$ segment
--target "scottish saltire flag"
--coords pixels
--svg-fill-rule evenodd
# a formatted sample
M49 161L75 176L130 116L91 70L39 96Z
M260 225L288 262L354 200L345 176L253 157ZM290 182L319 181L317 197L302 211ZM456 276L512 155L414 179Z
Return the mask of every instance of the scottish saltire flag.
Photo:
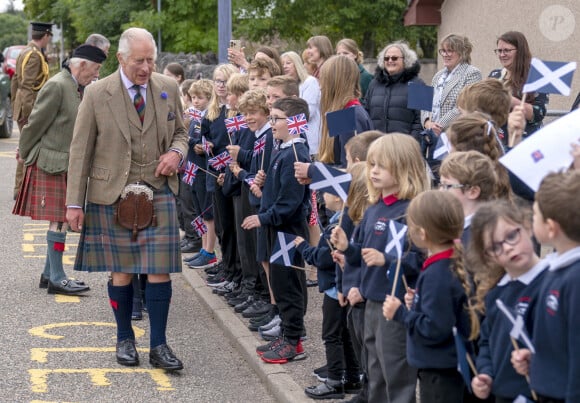
M196 232L200 237L207 233L207 227L204 222L201 215L197 217L191 222L191 224Z
M211 149L210 145L207 140L205 136L202 136L201 140L202 144L202 147L206 155L210 155L211 151Z
M451 150L451 145L449 140L445 132L442 132L437 139L436 147L433 154L433 158L436 160L442 160L448 155Z
M355 109L351 107L340 110L326 113L327 124L330 137L334 137L355 132L356 132L356 124Z
M577 65L577 62L566 62L544 61L532 57L530 70L525 84L523 88L523 93L532 93L534 92L559 94L569 96L571 91L571 86L573 75Z
M333 194L339 196L342 200L346 202L352 177L350 173L347 173L331 167L320 162L314 162L315 169L312 177L312 181L310 185L310 189Z
M293 116L287 118L287 125L289 134L295 136L306 133L308 129L307 119L304 113L303 113Z
M212 158L208 159L208 162L213 169L218 170L225 169L226 166L231 162L232 162L232 158L226 150L218 155Z
M519 314L515 316L510 311L508 307L499 299L496 299L496 304L499 309L503 312L507 319L511 322L513 326L510 332L510 335L513 339L521 341L534 355L535 353L535 349L530 338L526 332L523 317Z
M270 258L270 263L275 264L286 266L288 267L292 266L292 263L295 251L295 247L294 240L297 237L294 235L288 234L281 232L277 232L277 236L276 240L272 254Z
M402 258L405 239L408 227L405 225L394 220L389 220L389 231L387 240L387 244L385 248L385 253L398 259Z
M518 395L514 401L512 402L515 403L534 403L534 401L522 395Z
M186 165L185 171L183 172L182 177L182 181L188 185L192 185L196 177L197 172L199 167L194 163L188 161Z
M580 142L580 110L575 110L545 126L531 135L498 160L503 165L534 191L537 191L543 178L549 173L568 169L573 162L573 158L570 153L571 149L571 144Z
M262 152L264 151L266 143L266 135L264 135L258 139L254 142L253 152L253 156L257 156L258 155Z
M228 118L224 119L224 122L228 133L231 134L240 130L243 128L248 128L248 126L243 115L238 115L240 116L235 116L231 118Z
M453 327L453 333L456 349L458 363L457 368L460 373L469 392L472 393L471 384L471 378L472 378L468 361L467 360L467 350L464 341L462 337L458 332L456 327Z

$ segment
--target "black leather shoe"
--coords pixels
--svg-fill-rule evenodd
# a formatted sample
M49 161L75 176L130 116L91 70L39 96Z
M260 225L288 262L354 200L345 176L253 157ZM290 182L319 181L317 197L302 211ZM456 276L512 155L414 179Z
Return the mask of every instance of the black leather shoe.
M332 385L327 381L315 386L307 387L305 390L305 394L309 397L316 400L323 399L342 399L345 395L343 385L339 380L337 385Z
M245 318L252 318L261 316L269 312L270 310L270 304L265 302L261 300L257 300L257 301L242 312L242 316Z
M42 272L40 277L39 284L39 288L44 289L48 288L49 278L44 276L44 275ZM69 280L74 282L79 285L84 286L85 284L84 282L79 280L69 279Z
M255 301L254 297L250 295L246 300L234 306L234 311L237 313L241 313L246 309L252 305Z
M192 253L199 252L201 248L201 242L196 242L196 240L188 240L185 244L181 246L181 252L184 253Z
M53 283L49 281L47 289L48 294L76 295L90 290L90 287L84 284L80 284L73 280L69 279L65 279L58 283Z
M131 339L126 339L117 343L116 348L116 359L119 364L127 366L135 366L139 365L139 356L137 351L135 347L135 341Z
M157 346L150 351L149 360L151 365L157 368L161 368L167 370L179 370L183 369L183 364L174 354L170 348L167 344L164 344Z

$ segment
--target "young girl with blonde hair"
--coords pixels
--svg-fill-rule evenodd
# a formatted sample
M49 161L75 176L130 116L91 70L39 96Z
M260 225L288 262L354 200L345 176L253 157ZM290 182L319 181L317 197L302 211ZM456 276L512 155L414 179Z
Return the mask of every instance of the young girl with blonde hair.
M391 292L392 286L387 273L396 266L396 259L384 253L389 237L389 221L405 222L406 211L411 199L428 189L429 183L425 167L418 144L412 137L399 133L393 133L379 138L371 144L367 155L366 176L369 206L350 240L341 228L335 228L330 239L337 250L343 252L347 263L353 267L360 267L360 284L352 284L348 298L350 303L365 301L364 316L364 344L367 351L368 401L379 402L393 401L408 402L415 401L416 371L406 362L406 333L403 325L393 321L385 321L382 315L382 305L387 294ZM412 286L419 272L421 256L417 250L411 250L403 256L401 268ZM408 250L408 245L404 245L404 250ZM355 298L354 293L359 295Z
M459 239L463 230L463 210L459 200L449 193L432 190L421 194L411 201L407 213L408 233L414 245L428 251L429 257L424 263L415 289L407 289L404 306L398 298L388 295L382 308L385 318L404 325L407 329L407 359L410 365L418 369L418 378L420 382L420 402L441 403L462 403L464 390L461 374L457 371L457 357L453 332L454 326L462 337L476 337L479 330L477 316L467 309L470 287L463 264L463 252Z
M361 95L359 81L360 74L354 61L344 56L333 56L327 62L323 64L320 75L321 101L322 128L319 149L319 160L325 163L346 166L346 159L344 146L355 134L372 129L372 122L367 113L358 100ZM327 113L340 110L354 107L355 113L356 131L335 137L329 137L328 125L326 117Z

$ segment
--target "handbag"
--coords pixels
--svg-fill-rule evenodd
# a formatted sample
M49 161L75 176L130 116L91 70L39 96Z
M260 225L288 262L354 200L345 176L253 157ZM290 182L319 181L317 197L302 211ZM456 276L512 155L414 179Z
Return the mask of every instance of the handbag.
M138 232L151 226L157 226L156 216L154 211L153 198L153 190L144 184L130 184L125 187L121 193L120 199L117 204L116 215L116 221L122 227L132 231L132 241L137 241Z

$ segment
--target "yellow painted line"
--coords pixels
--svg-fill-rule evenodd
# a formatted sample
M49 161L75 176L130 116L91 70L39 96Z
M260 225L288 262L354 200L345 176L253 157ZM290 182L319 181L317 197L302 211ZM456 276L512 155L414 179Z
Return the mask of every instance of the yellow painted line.
M79 303L80 301L80 297L75 295L67 295L55 294L55 302L60 303Z
M162 391L170 391L175 390L172 386L170 379L164 370L160 369L128 368L96 368L74 369L63 368L61 369L29 369L30 379L32 387L32 392L37 393L44 393L48 392L48 376L51 374L85 374L89 375L92 383L96 386L109 386L111 383L107 376L109 374L148 374L157 385L157 390Z
M15 155L16 155L15 151L6 151L4 152L0 152L0 157L15 159Z
M30 351L31 355L30 356L31 361L35 361L41 363L48 363L48 353L64 353L69 352L76 353L81 352L79 353L85 352L112 353L116 351L116 347L74 347L70 348L31 348ZM150 348L137 348L138 351L144 353L148 353Z
M54 335L47 333L47 331L55 329L78 326L88 326L111 327L116 327L116 324L111 322L64 322L60 323L54 323L33 328L28 331L30 335L37 337L56 340L62 339L65 337L61 335ZM136 338L142 337L145 333L145 331L139 327L133 326L134 333Z
M28 226L37 226L35 227L41 226L47 228L48 228L48 223L45 222L41 223L31 222L33 223L26 223L23 225Z

